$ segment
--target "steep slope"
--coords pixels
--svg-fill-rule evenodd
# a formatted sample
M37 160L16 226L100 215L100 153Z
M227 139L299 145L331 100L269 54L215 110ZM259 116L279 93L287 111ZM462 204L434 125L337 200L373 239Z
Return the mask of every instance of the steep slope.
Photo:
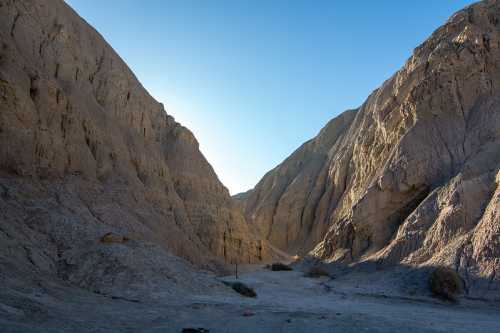
M369 97L356 113L349 111L332 120L315 139L305 144L259 182L245 203L246 215L250 222L260 227L263 236L283 250L307 252L328 260L347 263L369 260L390 264L446 264L464 272L470 285L480 282L498 291L500 260L499 168L500 164L500 8L500 1L484 1L456 13L426 41L416 49L404 66Z
M122 274L131 280L150 270L141 270L147 257L141 249L155 247L153 252L170 251L200 266L213 268L227 261L256 262L266 256L266 248L262 241L253 239L239 210L234 207L227 191L199 150L197 141L189 130L175 122L141 85L126 65L103 38L62 1L0 0L0 266L15 271L52 274L91 288L100 283L99 278L109 273ZM103 246L99 239L109 231L132 240Z
M322 202L328 175L328 168L324 168L336 152L341 139L351 124L356 114L356 109L346 112L329 122L321 131L317 137L305 143L281 164L266 174L252 192L248 193L244 199L246 212L249 220L272 244L291 253L297 252L312 247L320 241L326 231L326 225L316 223L315 220L324 219L324 207L327 202ZM315 211L319 211L323 215L315 217Z

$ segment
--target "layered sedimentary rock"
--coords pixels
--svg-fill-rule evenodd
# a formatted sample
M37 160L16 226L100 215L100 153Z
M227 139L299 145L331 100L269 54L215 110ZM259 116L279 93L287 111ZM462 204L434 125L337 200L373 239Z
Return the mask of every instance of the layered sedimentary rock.
M197 141L190 131L174 121L161 104L154 100L141 85L127 66L101 36L61 0L21 1L0 0L0 263L2 271L55 274L75 283L93 288L104 275L119 276L130 282L142 274L145 281L151 269L141 270L148 259L160 272L163 265L158 254L168 251L187 259L196 265L213 268L224 262L256 262L266 256L267 246L251 236L241 212L234 207L227 191L199 150ZM110 231L125 240L121 245L101 243L101 237ZM143 253L154 251L150 258Z
M332 120L314 139L306 143L260 181L245 202L246 215L275 246L288 251L308 252L327 260L345 262L368 260L393 264L445 264L462 271L471 284L480 282L498 288L500 265L500 200L499 196L500 134L500 1L484 1L458 12L416 49L404 66L378 89L374 91L357 111L349 111Z

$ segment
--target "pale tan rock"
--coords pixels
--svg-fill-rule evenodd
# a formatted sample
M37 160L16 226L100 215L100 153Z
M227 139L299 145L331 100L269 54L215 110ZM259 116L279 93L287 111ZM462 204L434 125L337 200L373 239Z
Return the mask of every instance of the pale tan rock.
M395 264L401 263L414 265L445 264L465 273L471 280L475 278L497 286L500 267L498 245L500 223L495 178L500 167L500 50L500 1L483 1L458 12L416 49L404 66L378 89L373 92L355 114L351 111L336 118L314 139L303 146L261 180L245 203L246 215L249 221L260 228L262 235L283 250L311 253L327 260L351 262L370 260ZM323 145L320 159L312 153L314 143L324 137L327 132L336 138ZM343 124L341 132L330 127L336 122Z
M1 0L0 5L0 195L0 262L2 266L23 270L27 275L42 271L92 289L101 278L111 284L115 273L134 279L144 266L148 251L136 250L149 245L161 248L151 252L158 267L169 266L160 254L166 251L187 259L199 267L216 269L233 262L252 263L261 261L269 255L270 249L265 242L253 237L240 210L235 207L226 188L221 184L212 168L198 149L198 143L191 132L179 124L150 96L124 62L96 31L61 0L19 1ZM101 254L100 238L107 233L126 235L134 242L112 241ZM145 268L140 281L161 279L161 272ZM125 256L127 261L112 269L113 262ZM108 261L110 276L105 276Z

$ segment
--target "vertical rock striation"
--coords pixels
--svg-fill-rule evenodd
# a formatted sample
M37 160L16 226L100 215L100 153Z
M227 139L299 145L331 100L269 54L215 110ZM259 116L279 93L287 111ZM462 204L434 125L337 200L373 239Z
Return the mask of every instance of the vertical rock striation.
M499 248L500 226L498 183L500 163L500 10L500 1L483 1L458 12L416 49L404 66L378 89L374 91L357 111L347 111L331 121L316 138L306 143L261 180L245 201L245 213L250 222L259 227L263 236L283 250L305 252L333 261L350 262L373 260L389 264L444 264L463 271L471 280L469 284L482 283L498 291L500 264Z
M163 106L152 98L123 61L100 35L62 1L0 0L0 265L17 269L25 264L25 272L41 272L58 275L85 286L90 286L106 273L94 257L105 254L97 251L101 237L109 232L124 236L134 244L148 244L160 247L204 267L213 268L224 262L257 262L267 255L267 246L250 234L242 214L234 207L227 190L218 179L212 168L200 152L194 135L167 114ZM137 246L128 247L124 245L109 245L129 252L126 267L133 267ZM90 258L86 263L78 258ZM141 253L137 260L145 260Z

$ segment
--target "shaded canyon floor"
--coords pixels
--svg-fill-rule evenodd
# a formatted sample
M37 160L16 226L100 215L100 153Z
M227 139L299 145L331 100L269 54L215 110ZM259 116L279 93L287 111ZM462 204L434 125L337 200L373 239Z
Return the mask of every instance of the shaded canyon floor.
M112 298L69 287L46 283L37 290L26 288L13 288L9 297L3 297L0 306L0 326L3 332L163 332L180 332L185 328L203 328L211 332L333 332L364 332L498 332L500 320L499 304L497 300L488 302L475 299L462 298L457 305L431 297L425 289L425 281L419 273L413 274L402 268L377 272L353 272L332 278L324 277L317 279L307 278L300 270L276 272L270 271L260 266L251 266L255 270L241 273L238 280L254 288L258 296L254 298L245 298L226 287L221 287L223 281L235 281L234 276L218 277L213 276L214 286L208 293L194 293L177 297L157 295L152 298L131 299L116 297Z

